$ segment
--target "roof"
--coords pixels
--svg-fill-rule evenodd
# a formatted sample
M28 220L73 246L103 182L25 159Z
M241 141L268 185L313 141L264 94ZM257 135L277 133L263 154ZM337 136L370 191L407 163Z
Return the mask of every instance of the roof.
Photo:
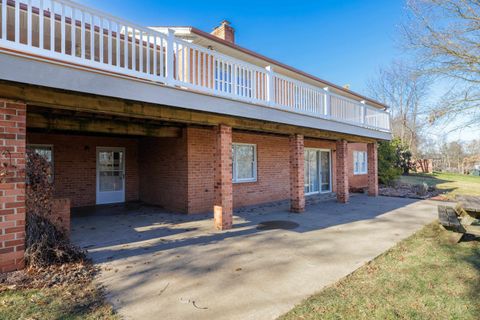
M353 96L361 100L364 100L378 107L388 108L388 106L378 101L362 95L353 91L320 78L303 71L295 68L251 50L240 46L234 43L228 42L211 34L191 26L179 26L173 27L160 26L151 28L156 29L168 29L188 31L188 32L218 43L231 48L252 56L265 61L271 64L273 64L297 74L301 75L312 80L322 83L329 87L337 89L337 90Z

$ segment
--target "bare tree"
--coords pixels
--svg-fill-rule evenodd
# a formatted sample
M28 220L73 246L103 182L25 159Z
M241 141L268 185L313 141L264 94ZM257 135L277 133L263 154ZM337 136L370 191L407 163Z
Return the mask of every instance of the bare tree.
M436 76L448 82L450 88L445 93L436 107L431 110L429 119L431 123L458 121L459 127L471 126L480 123L480 1L476 0L406 0L411 13L409 21L404 28L408 47L418 52L417 63L421 65L425 74Z
M370 95L389 106L393 121L393 135L398 138L409 147L415 157L421 132L425 122L423 115L425 115L425 100L428 93L429 83L428 78L423 75L402 61L394 61L388 67L380 69L376 77L368 82L368 88Z

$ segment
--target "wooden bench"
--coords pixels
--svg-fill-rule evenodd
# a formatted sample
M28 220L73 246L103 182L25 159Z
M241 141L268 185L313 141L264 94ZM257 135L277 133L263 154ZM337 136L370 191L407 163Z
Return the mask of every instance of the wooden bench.
M447 206L443 206L439 205L438 208L438 214L439 220L442 226L443 226L448 230L449 230L460 233L465 233L466 231L462 224L461 224L456 212L454 208Z

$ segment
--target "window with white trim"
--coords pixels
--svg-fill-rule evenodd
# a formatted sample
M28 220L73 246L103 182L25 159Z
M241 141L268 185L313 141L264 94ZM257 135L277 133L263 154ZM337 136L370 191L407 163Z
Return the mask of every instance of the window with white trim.
M354 174L367 174L367 152L363 151L354 151L353 153L354 167Z
M27 144L27 149L41 156L47 160L51 167L51 174L49 178L50 182L53 182L54 168L54 160L53 149L53 145L43 144Z
M247 182L253 182L257 181L257 166L256 145L254 144L232 143L232 180L234 183Z

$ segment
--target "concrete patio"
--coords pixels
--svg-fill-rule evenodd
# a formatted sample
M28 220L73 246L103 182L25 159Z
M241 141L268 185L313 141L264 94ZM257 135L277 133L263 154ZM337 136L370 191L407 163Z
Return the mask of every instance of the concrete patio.
M237 212L232 230L222 232L214 231L212 217L208 215L185 216L166 213L157 208L136 205L101 208L73 217L73 241L88 250L90 257L103 268L98 280L106 286L108 297L120 314L127 319L275 319L312 294L342 278L436 218L436 202L382 197L373 198L357 195L352 197L347 205L330 200L311 205L304 214L290 214L285 205L269 206ZM292 229L258 230L259 223L273 220L290 221Z

